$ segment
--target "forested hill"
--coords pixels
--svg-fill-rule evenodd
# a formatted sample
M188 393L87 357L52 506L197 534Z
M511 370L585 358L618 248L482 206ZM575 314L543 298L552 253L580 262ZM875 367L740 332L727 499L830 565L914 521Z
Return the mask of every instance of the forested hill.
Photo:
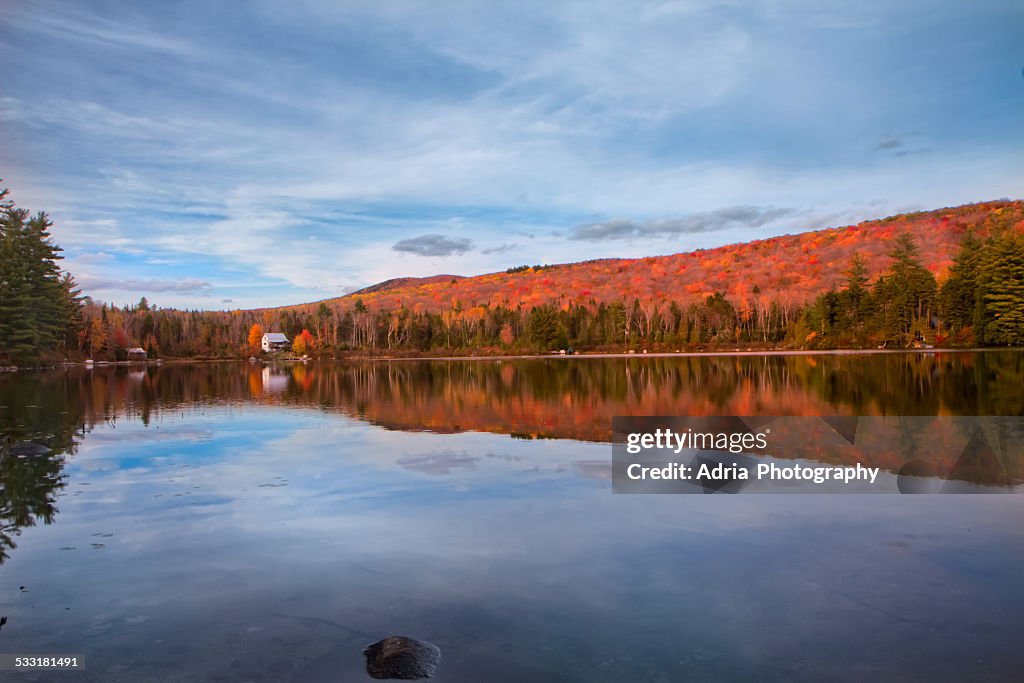
M896 348L942 346L1024 346L1024 201L997 201L892 217L881 220L687 253L638 259L609 259L554 266L516 266L505 272L465 278L450 275L392 280L340 298L289 307L230 311L188 311L151 307L143 297L137 305L118 308L81 298L72 277L59 269L59 248L49 236L47 215L31 216L5 199L0 190L0 366L66 358L125 359L138 346L150 357L245 358L260 354L263 332L284 332L291 347L286 353L332 356L348 353L433 355L542 352L570 347L580 350L758 348Z
M450 282L454 280L464 279L463 276L452 275L448 274L444 274L425 277L403 277L390 279L361 289L351 294L354 295L364 295L376 292L381 292L398 289L409 288L441 282Z
M325 303L332 307L350 308L358 298L370 311L405 309L436 312L457 306L465 310L476 306L531 307L548 304L589 306L617 301L634 302L702 301L719 291L740 307L763 294L795 307L808 302L830 288L842 286L854 254L862 256L870 281L890 268L892 241L902 232L915 237L923 264L942 283L965 234L970 228L981 240L1007 227L1024 233L1024 201L996 201L910 214L905 214L863 223L678 254L634 259L607 259L561 265L512 268L508 271L466 278L443 276L408 284L392 280L378 290L375 286ZM302 310L317 304L285 308Z

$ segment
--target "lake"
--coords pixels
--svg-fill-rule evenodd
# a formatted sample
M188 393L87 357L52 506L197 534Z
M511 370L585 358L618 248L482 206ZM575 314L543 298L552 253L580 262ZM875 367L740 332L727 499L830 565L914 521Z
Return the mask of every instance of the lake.
M237 363L95 368L0 375L2 563L0 567L0 653L74 653L84 656L85 671L7 674L13 681L366 681L363 647L397 633L433 642L444 652L435 682L489 682L1000 680L1020 676L1024 658L1024 498L1018 495L741 495L737 496L617 495L610 490L611 417L624 415L1024 415L1024 353L980 353L374 362L255 365Z

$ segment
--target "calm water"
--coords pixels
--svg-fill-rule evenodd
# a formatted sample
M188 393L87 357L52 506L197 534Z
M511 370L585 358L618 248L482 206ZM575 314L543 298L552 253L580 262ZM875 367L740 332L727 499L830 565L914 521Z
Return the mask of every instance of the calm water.
M270 367L237 364L96 369L0 377L2 564L0 568L0 653L83 653L88 669L76 674L6 674L11 680L110 681L364 681L362 647L392 633L435 642L444 652L436 682L760 680L1003 680L1020 677L1024 663L1024 508L1021 496L613 496L609 476L611 415L703 414L1024 415L1024 353L977 354L316 364ZM18 443L30 439L54 449L47 455L26 454Z

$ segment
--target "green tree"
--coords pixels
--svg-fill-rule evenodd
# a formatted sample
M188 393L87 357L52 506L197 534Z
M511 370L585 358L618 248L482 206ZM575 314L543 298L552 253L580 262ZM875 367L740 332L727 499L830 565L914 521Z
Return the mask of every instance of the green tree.
M616 301L604 309L604 336L603 340L605 344L612 344L627 343L626 337L627 327L627 315L625 306L622 302Z
M735 308L720 290L705 299L705 317L711 341L724 342L728 343L734 341L734 332L737 322Z
M77 283L70 273L64 272L59 279L60 289L60 305L62 309L62 316L65 321L65 328L60 350L65 353L76 346L78 337L84 325L82 309L86 299L79 288Z
M950 269L949 277L943 285L940 294L940 303L943 318L948 326L954 329L959 329L970 326L975 322L976 314L979 267L984 244L970 231L965 234L958 252Z
M1002 345L1024 345L1024 235L1008 232L993 240L984 251L982 262L981 302L984 308L984 319L983 338L986 343Z
M535 307L531 312L528 328L529 337L536 347L542 350L551 349L559 339L559 337L565 335L561 331L557 313L551 308L547 306Z
M842 306L845 320L842 321L842 326L846 329L856 332L860 331L865 321L871 314L873 302L871 290L868 285L869 280L867 266L862 256L858 253L853 256L847 275L846 289L842 293Z
M48 230L52 225L47 215L41 212L31 217L27 210L17 208L9 201L5 190L0 190L0 352L15 362L31 362L47 351L53 351L67 339L69 327L74 324L79 302L77 289L72 278L64 278L58 265L61 249L53 242Z
M840 331L840 320L841 296L834 290L830 290L817 298L812 306L808 307L805 318L809 329L821 335L830 335Z
M916 242L909 233L902 233L896 237L896 243L890 254L893 261L890 275L879 282L876 291L885 332L904 342L913 332L918 335L929 325L937 294L937 286L934 276L922 265Z

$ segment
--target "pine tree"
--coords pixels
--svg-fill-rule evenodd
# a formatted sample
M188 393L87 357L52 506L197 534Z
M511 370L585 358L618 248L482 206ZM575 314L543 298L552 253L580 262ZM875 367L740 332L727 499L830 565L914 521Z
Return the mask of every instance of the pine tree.
M972 325L975 318L979 263L982 253L983 243L970 231L965 234L959 251L955 257L948 278L941 288L940 301L944 320L952 329L959 329Z
M886 332L902 341L908 337L912 330L919 333L930 324L931 315L937 294L937 286L934 276L922 265L916 242L909 233L900 233L890 254L894 262L889 276L879 282L875 290L878 295L882 325Z
M983 339L986 343L1001 345L1024 345L1024 236L1008 231L987 245L981 260L983 276L980 298L984 309Z
M863 326L865 320L871 315L873 301L869 285L868 271L865 261L858 252L853 258L847 274L846 288L841 295L842 307L845 319L840 321L844 330L859 331Z
M0 190L0 355L18 363L35 361L42 353L55 351L74 337L80 306L80 294L72 277L63 275L57 263L62 258L60 247L53 243L49 230L52 225L47 215L41 212L31 217L27 210L15 207L7 198L7 190Z
M60 344L62 352L66 353L68 349L76 347L78 337L83 328L83 321L82 310L85 300L77 283L70 273L64 272L59 279L60 289L60 302L62 319L66 321L64 328L63 338Z
M560 336L560 327L557 315L554 310L546 306L542 306L532 309L528 329L531 341L541 350L551 349Z
M8 206L0 220L0 349L11 359L17 362L29 360L34 354L35 344L33 304L30 263L30 251L27 244L26 224L28 219L28 211Z

